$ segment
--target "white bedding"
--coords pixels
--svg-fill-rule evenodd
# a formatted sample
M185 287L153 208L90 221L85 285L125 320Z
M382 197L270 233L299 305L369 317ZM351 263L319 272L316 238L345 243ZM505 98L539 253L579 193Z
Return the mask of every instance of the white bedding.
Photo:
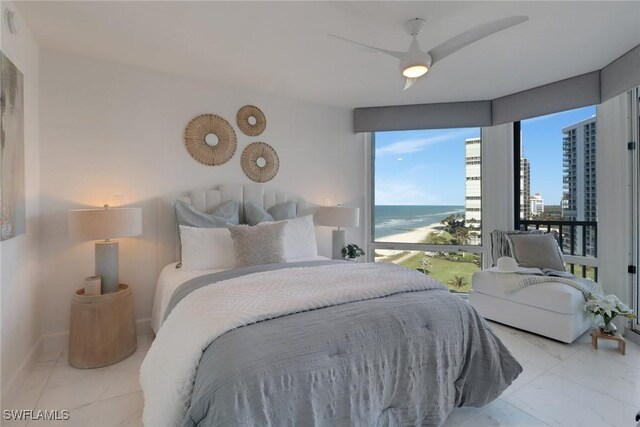
M197 367L202 353L213 340L229 330L258 321L297 312L390 295L397 293L432 289L442 286L430 278L416 271L390 264L378 263L294 268L256 273L222 281L196 290L187 296L175 307L160 331L141 366L140 379L145 401L143 419L145 426L175 426L180 424L190 401ZM268 292L269 298L264 297Z
M207 270L195 270L187 271L175 268L178 263L174 262L164 267L159 276L156 289L151 319L151 326L155 334L157 334L162 324L165 312L171 298L175 290L186 281L204 275L229 270L224 268ZM326 260L329 258L319 256L313 257L304 257L293 260L290 262L315 261Z
M151 326L156 335L160 328L168 304L174 291L182 284L188 280L207 274L223 271L227 269L197 270L185 270L176 268L177 261L164 267L159 276L156 289L151 319Z

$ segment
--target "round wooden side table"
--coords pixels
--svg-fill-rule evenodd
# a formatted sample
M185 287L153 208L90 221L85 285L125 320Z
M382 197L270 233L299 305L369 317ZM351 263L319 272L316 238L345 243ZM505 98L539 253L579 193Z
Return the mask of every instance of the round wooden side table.
M84 289L80 289L75 292L71 304L69 347L69 364L74 367L84 369L106 366L121 361L135 352L137 346L135 321L133 311L133 295L129 286L125 284L119 284L119 292L92 296L84 296Z

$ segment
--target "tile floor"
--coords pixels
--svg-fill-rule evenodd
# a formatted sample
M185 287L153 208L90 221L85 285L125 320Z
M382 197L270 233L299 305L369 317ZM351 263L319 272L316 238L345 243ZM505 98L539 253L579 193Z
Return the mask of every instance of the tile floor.
M523 365L525 372L496 400L483 408L456 408L447 421L446 426L578 426L582 427L635 426L634 416L640 408L640 346L627 342L627 356L620 355L612 343L602 343L598 352L592 349L588 333L572 344L567 345L501 325L492 323L495 332ZM150 337L140 335L136 353L124 361L108 367L92 370L77 370L69 366L65 354L43 356L25 383L13 407L23 409L40 409L69 408L71 420L50 423L41 421L1 423L3 425L36 427L53 425L90 427L115 426L140 426L143 401L138 382L138 369L151 343Z

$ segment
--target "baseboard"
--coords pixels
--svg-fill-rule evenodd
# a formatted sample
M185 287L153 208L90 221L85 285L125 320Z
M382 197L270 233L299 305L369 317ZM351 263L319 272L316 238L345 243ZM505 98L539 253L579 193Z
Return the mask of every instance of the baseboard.
M624 337L630 341L635 343L636 344L640 345L640 333L629 328L626 328L624 333Z
M3 388L1 393L2 397L2 403L1 401L2 410L9 409L15 409L11 407L17 395L20 391L20 386L24 383L31 372L42 351L42 337L39 337L36 341L27 355Z
M42 350L43 360L52 360L57 358L66 348L68 344L68 337L69 333L67 331L58 333L46 335L42 337Z
M42 342L42 354L58 355L64 351L68 347L69 333L70 332L67 331L58 333L46 335L41 338ZM150 318L145 318L136 320L136 335L149 335L152 331L150 324Z
M147 335L152 333L152 329L150 323L150 318L143 318L145 319L140 319L136 320L136 334L139 335Z

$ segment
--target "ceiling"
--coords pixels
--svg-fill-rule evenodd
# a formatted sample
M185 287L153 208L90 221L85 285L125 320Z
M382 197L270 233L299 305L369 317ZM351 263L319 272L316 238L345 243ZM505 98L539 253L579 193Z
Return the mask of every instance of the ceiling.
M187 76L198 79L330 105L352 107L490 99L598 69L640 44L640 2L539 2L454 2L91 2L20 2L17 6L41 46ZM436 65L408 91L402 92L403 82L396 59L366 52L328 36L332 33L391 50L407 50L410 40L401 25L410 18L421 17L427 20L427 26L419 38L423 48L428 49L476 25L510 15L528 15L530 20L464 48Z

